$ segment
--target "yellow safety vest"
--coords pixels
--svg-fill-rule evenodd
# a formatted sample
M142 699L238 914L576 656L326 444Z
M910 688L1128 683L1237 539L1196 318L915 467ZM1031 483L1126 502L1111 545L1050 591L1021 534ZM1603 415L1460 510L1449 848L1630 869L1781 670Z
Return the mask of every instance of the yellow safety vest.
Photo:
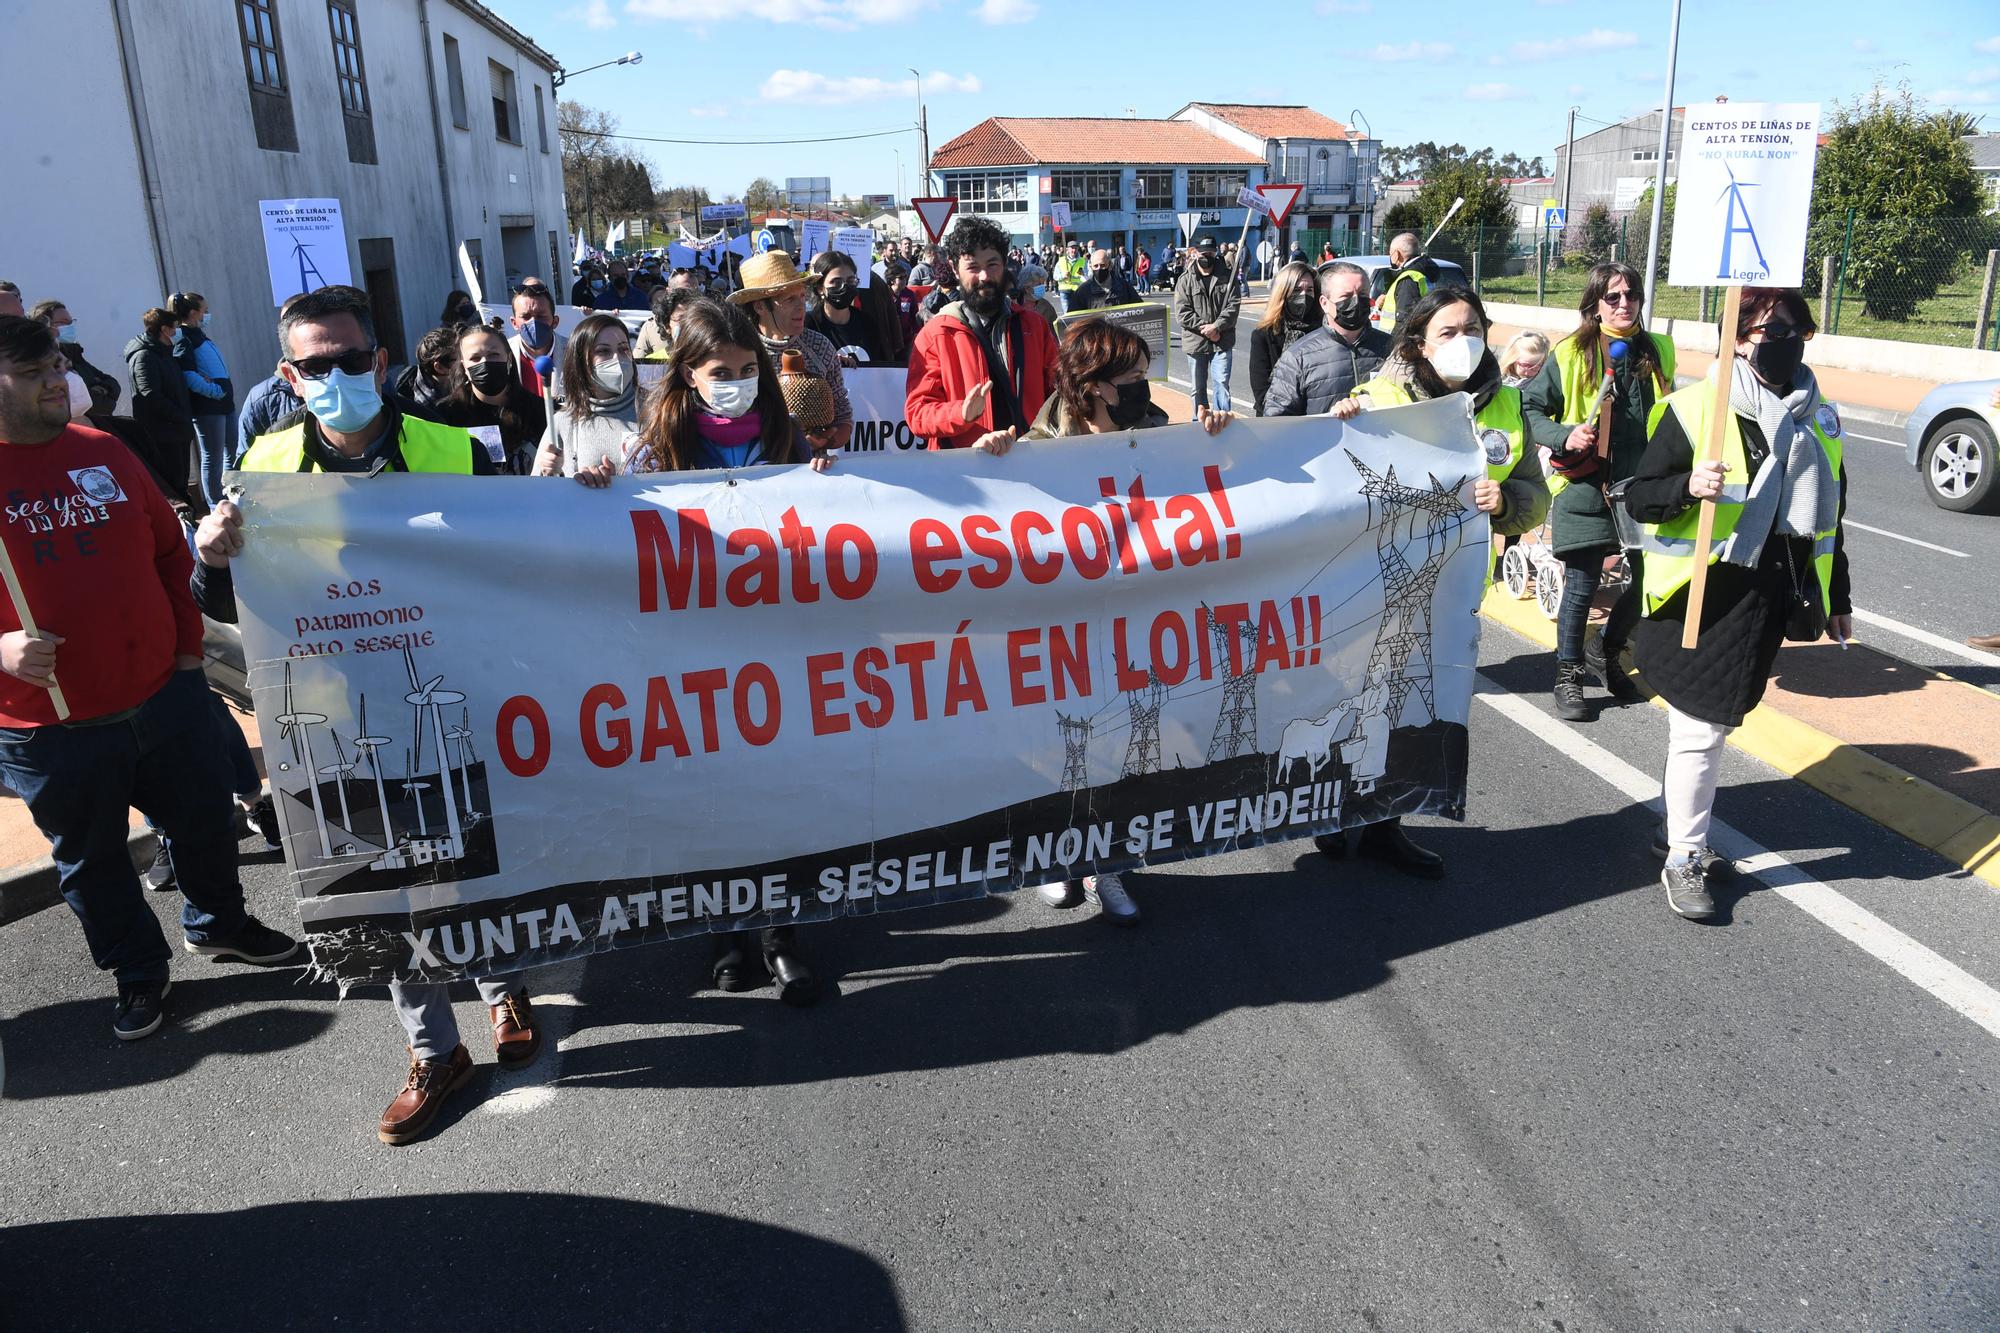
M1700 510L1697 503L1661 525L1641 525L1640 549L1644 555L1643 612L1650 617L1691 580ZM1731 410L1724 426L1722 457L1726 467L1723 491L1716 500L1709 564L1725 558L1742 508L1748 496L1750 477L1745 461L1740 420ZM1714 389L1712 378L1689 386L1668 396L1653 408L1649 429L1655 431L1666 413L1671 410L1698 455L1705 446ZM1828 458L1836 485L1842 476L1843 444L1837 411L1824 406L1812 428ZM1824 606L1830 606L1828 600L1837 528L1814 534L1814 566Z
M1562 424L1582 424L1597 400L1605 371L1601 358L1594 372L1581 346L1573 335L1558 342L1552 350L1560 376L1563 398ZM1656 406L1671 393L1676 371L1675 349L1671 340L1660 334L1648 333L1655 347L1661 371L1661 381L1655 385ZM1550 469L1548 484L1552 499L1568 486L1568 479Z
M466 429L442 425L405 414L400 419L398 440L405 471L470 475L473 471L472 450L477 446ZM240 472L299 472L319 470L315 461L306 452L305 443L308 418L302 415L290 426L256 437L237 465Z
M1421 271L1407 267L1398 271L1391 277L1381 302L1380 313L1391 320L1395 318L1399 307L1398 288L1406 281L1415 284L1415 300L1420 300L1428 293L1429 281Z
M1525 452L1526 433L1519 389L1501 385L1475 414L1474 421L1479 430L1489 478L1497 482L1506 481ZM1386 378L1375 378L1357 386L1350 396L1367 396L1376 406L1400 406L1416 401L1406 388Z

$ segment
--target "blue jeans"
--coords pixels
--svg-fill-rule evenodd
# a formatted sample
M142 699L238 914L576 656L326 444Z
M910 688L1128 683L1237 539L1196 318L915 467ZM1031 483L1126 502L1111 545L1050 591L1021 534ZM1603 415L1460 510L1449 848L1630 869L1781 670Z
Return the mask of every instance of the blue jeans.
M197 445L200 467L200 489L205 504L212 509L223 499L221 478L231 459L236 432L235 422L227 415L197 415L193 419L197 435Z
M1599 547L1585 553L1573 553L1563 557L1564 575L1563 592L1557 619L1557 661L1573 663L1582 662L1591 606L1602 577L1602 562L1605 552ZM1639 617L1643 564L1638 552L1629 552L1626 556L1632 579L1610 610L1603 631L1603 641L1610 650L1626 643Z
M94 962L123 984L166 980L172 953L130 861L127 807L136 807L172 837L171 862L184 898L182 932L194 943L214 942L239 932L249 920L238 878L230 764L220 748L202 671L178 671L128 719L99 725L0 728L0 778L21 797L52 848L64 897L80 922Z
M1192 377L1194 385L1194 420L1199 420L1199 409L1205 405L1219 412L1230 411L1229 380L1233 362L1233 349L1219 349L1207 356L1197 356L1192 359Z
M390 996L414 1058L421 1061L447 1060L461 1040L452 1004L449 983L391 982ZM509 996L523 993L524 987L518 974L474 979L481 1003L490 1009Z

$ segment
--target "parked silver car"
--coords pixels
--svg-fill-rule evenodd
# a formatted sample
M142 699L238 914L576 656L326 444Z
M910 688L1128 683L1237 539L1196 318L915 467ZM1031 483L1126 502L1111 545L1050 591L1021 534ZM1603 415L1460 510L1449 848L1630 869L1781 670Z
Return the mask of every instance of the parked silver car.
M2000 513L2000 455L1995 452L2000 436L2000 378L1940 385L1924 397L1906 422L1906 454L1911 465L1919 471L1931 501L1940 508L1957 512Z

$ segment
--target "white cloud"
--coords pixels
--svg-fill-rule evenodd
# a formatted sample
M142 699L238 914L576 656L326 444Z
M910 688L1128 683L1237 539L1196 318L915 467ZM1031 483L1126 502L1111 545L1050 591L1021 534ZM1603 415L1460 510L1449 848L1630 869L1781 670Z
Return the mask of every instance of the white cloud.
M1413 41L1403 45L1380 44L1367 55L1373 61L1389 63L1440 60L1455 54L1455 48L1447 43L1421 42Z
M1322 15L1367 15L1373 12L1373 7L1369 0L1318 0L1315 6L1316 12Z
M1581 97L1591 90L1586 85L1580 84L1569 84L1566 89L1566 95L1572 97Z
M1509 49L1509 58L1514 61L1544 60L1634 47L1638 45L1637 34L1603 29L1594 29L1579 36L1558 38L1546 41L1524 41L1513 43Z
M1858 53L1865 54L1875 53L1879 48L1874 40L1864 37L1855 37L1851 43L1852 49Z
M1002 25L1028 22L1037 16L1040 7L1032 0L983 0L975 9L976 15L981 21L991 25Z
M744 0L732 5L716 5L710 0L626 0L625 11L633 17L671 22L699 29L731 19L752 18L779 24L804 24L834 30L849 30L864 24L884 24L904 21L931 7L933 0Z
M1524 96L1523 91L1509 84L1495 82L1468 85L1463 92L1464 100L1480 102L1492 102L1518 100Z
M1973 49L1979 52L1989 54L2000 54L2000 35L1973 42Z
M2000 104L2000 94L1991 89L1968 90L1964 89L1942 89L1925 94L1924 100L1933 104L1954 108L1962 108L1970 106L1986 106Z
M781 69L773 72L760 87L759 94L764 100L828 106L914 96L917 90L916 79L887 80L864 76L830 76L812 71ZM983 85L976 76L934 72L924 77L923 88L926 93L978 93Z
M583 23L587 28L594 30L604 30L616 27L616 20L610 11L608 0L589 0L582 8L565 11L560 17Z
M727 118L730 114L729 108L719 104L693 106L686 108L689 114L696 119L720 119Z
M2000 67L1987 67L1972 71L1964 76L1963 81L1966 85L1975 87L2000 81Z

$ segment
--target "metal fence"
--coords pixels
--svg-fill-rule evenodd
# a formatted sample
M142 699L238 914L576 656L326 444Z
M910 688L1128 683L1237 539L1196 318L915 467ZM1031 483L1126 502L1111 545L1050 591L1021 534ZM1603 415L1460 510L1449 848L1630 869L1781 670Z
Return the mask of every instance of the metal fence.
M2000 217L1864 218L1850 214L1822 217L1809 231L1806 288L1824 333L2000 350ZM1558 233L1511 229L1446 228L1429 247L1431 255L1463 265L1486 300L1573 308L1582 296L1590 266L1615 259L1645 268L1649 215L1636 212L1591 223L1577 222ZM1655 289L1655 316L1711 320L1721 306L1721 289L1673 287L1660 282ZM1659 271L1663 278L1670 252L1671 214L1664 221ZM1367 251L1380 254L1385 237L1376 236Z

